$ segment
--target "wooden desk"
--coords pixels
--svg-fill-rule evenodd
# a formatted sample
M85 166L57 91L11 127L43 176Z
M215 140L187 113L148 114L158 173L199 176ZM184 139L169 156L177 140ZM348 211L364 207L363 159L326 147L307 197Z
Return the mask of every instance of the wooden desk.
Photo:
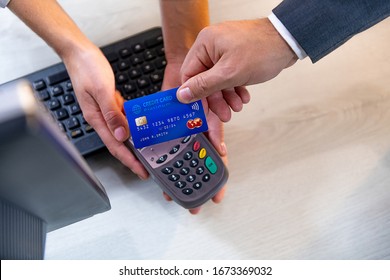
M112 203L112 210L48 234L46 253L46 259L390 259L390 36L390 20L387 19L366 32L357 36L314 66L308 59L299 62L270 82L250 87L252 101L226 125L226 142L228 147L230 176L226 197L220 205L206 204L199 215L193 216L175 204L166 202L153 181L141 181L106 152L88 158L88 162L105 187ZM150 27L160 25L158 1L84 1L60 1L80 26L96 44L103 45ZM0 10L0 84L58 61L54 53L7 10ZM234 0L224 1L210 0L211 22L234 19L245 19L266 16L279 1Z

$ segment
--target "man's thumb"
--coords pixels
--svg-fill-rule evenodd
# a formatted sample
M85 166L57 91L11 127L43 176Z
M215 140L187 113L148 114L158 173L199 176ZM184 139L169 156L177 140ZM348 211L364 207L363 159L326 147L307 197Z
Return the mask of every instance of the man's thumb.
M188 103L199 100L225 88L224 86L225 80L222 76L215 73L217 73L216 69L212 68L208 70L200 73L192 77L182 84L182 86L178 89L177 93L177 97L180 102L184 103Z

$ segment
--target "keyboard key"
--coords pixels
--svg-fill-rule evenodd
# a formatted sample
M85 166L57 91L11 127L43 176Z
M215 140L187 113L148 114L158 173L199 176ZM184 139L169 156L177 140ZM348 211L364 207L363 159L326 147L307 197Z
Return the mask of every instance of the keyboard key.
M122 84L128 81L129 79L127 75L128 74L122 73L118 74L116 77L116 81L118 84Z
M70 78L69 77L68 74L66 70L59 72L48 76L47 79L49 85L53 85L66 80Z
M118 63L118 69L122 71L123 71L130 68L130 63L127 61L123 61L125 60L121 61Z
M135 66L139 64L143 63L143 58L139 55L135 55L130 58L131 63Z
M149 50L145 52L144 55L145 60L149 61L150 60L154 59L156 57L156 53L152 50Z
M83 115L81 115L81 123L84 124L88 124Z
M119 53L122 58L125 58L131 55L131 51L130 48L125 48L121 50L120 49Z
M74 104L69 107L70 113L71 115L75 115L81 113L81 110L79 104L75 103L77 104Z
M33 83L33 88L37 91L39 91L46 88L46 84L45 83L43 80L39 80L34 82Z
M163 74L158 72L152 74L151 73L150 78L153 83L157 83L162 81L163 79Z
M73 86L70 80L66 82L65 87L66 91L72 91L73 90Z
M66 129L63 123L61 122L59 122L57 123L61 131L65 132L66 130Z
M74 103L75 101L75 99L73 95L71 94L65 94L63 97L63 103L64 105L68 105Z
M137 80L138 87L142 89L143 88L145 88L150 85L149 79L146 77L142 77L138 79Z
M64 93L63 88L59 85L57 86L56 86L51 89L52 95L53 96L58 96L63 94Z
M63 120L67 118L68 118L68 115L69 117L67 110L65 108L61 108L55 111L55 115L58 121L59 120Z
M38 99L41 101L45 101L51 98L50 97L50 96L47 90L41 90L43 91L39 91L37 94Z
M155 49L158 56L163 57L161 56L165 56L165 51L164 46L162 46L160 47Z
M77 130L70 131L72 132L70 134L72 138L77 138L82 136L83 134L82 130L81 129L77 129Z
M157 83L159 84L154 85L150 88L149 89L149 94L150 94L160 91L161 87L161 83Z
M146 47L151 48L163 43L163 38L161 35L150 39L147 39L145 42Z
M143 74L142 73L138 68L133 68L135 69L132 69L128 72L131 79L134 79L139 77Z
M127 84L123 85L123 89L126 95L127 94L132 93L136 91L137 87L136 89L136 84L132 82L128 82L130 83L125 83Z
M144 44L138 43L134 45L133 46L132 48L135 53L137 53L141 52L145 49L143 45Z
M66 126L69 130L73 130L75 128L80 127L80 123L78 119L76 118L78 117L73 117L69 119L66 122Z
M143 68L143 73L146 74L147 74L155 70L153 65L151 64L145 64L144 66L143 64L142 70Z
M155 62L155 64L158 69L162 69L166 67L167 62L166 62L165 58L159 58L161 59L157 59Z
M48 102L48 108L51 110L55 110L61 107L61 105L59 101L57 101L59 100L55 98L49 101Z
M94 130L92 126L88 124L84 127L84 128L87 133L95 132L94 131Z

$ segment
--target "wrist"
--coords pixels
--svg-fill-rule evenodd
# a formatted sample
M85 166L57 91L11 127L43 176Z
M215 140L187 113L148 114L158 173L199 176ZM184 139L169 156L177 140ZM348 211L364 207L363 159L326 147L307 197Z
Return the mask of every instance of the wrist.
M304 59L307 55L303 48L300 45L284 25L276 16L276 15L272 13L268 16L268 20L269 20L280 35L294 52L299 59Z
M165 55L168 63L177 64L183 62L189 50L195 41L199 32L205 27L209 25L209 21L208 0L190 0L182 1L160 0L160 4L162 19L163 34L164 38Z
M276 29L274 25L269 18L264 18L263 20L267 22L268 28L269 31L273 38L275 47L276 47L278 53L283 57L285 61L288 61L286 68L292 65L297 61L299 57L291 46L280 33L278 29Z
M97 48L94 44L85 37L83 36L70 36L68 37L62 38L60 42L54 46L52 46L56 52L64 62L74 59L72 58L76 56L80 56L83 54L88 53L96 48Z

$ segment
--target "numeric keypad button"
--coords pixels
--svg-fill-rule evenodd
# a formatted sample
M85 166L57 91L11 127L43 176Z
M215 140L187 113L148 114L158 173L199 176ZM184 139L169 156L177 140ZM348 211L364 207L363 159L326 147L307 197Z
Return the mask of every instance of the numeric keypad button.
M192 167L196 167L199 163L199 160L197 159L192 159L190 162L190 166Z
M202 183L200 182L196 182L195 184L194 182L193 188L197 190L201 188L202 187Z
M172 173L174 169L171 167L166 167L161 170L162 172L163 173L167 175L171 174Z
M187 167L185 167L180 170L180 174L184 175L188 175L190 171L191 170Z
M182 140L183 145L184 144L188 142L189 142L190 138L191 140L191 135L187 136Z
M205 174L202 178L203 183L204 182L208 182L210 179L211 178L209 174Z
M175 182L179 180L180 176L177 174L172 174L168 176L168 179L171 181Z
M186 188L182 190L183 194L188 195L189 195L193 193L193 190L189 188Z
M173 167L180 168L183 166L184 162L181 160L177 160L173 165L175 166Z
M192 152L186 152L183 157L185 160L190 160L192 158L193 154Z
M180 148L180 145L178 145L174 146L170 151L169 154L174 154L178 152Z
M187 176L186 180L189 182L194 182L196 180L196 176L194 175L191 175Z
M166 161L168 157L169 156L165 154L165 155L162 156L157 159L156 163L159 164L160 164Z
M196 170L196 174L200 175L204 173L205 172L205 168L202 166L198 167Z
M180 189L184 188L186 186L186 182L182 181L179 181L175 183L175 186Z

